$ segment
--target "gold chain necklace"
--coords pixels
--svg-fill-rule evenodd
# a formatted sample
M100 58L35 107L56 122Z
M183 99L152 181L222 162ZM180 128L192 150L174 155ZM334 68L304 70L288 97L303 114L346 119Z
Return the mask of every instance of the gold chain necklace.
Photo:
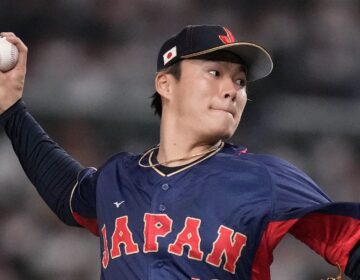
M220 140L219 143L216 144L205 151L186 157L170 160L158 163L152 164L154 163L149 162L148 165L141 163L143 162L145 157L146 157L155 150L160 148L158 144L156 147L150 149L144 153L141 157L138 162L139 166L146 168L150 168L155 167L161 165L165 165L165 166L170 163L177 161L182 161L190 159L197 157L213 152L220 150L224 145L224 142Z

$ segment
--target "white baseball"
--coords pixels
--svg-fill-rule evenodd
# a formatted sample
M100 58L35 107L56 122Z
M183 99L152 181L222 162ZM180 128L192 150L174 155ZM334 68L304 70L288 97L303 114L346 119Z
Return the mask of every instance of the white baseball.
M18 60L18 51L17 47L13 44L9 42L3 37L0 36L0 70L1 72L5 72L10 70L15 67L16 64Z

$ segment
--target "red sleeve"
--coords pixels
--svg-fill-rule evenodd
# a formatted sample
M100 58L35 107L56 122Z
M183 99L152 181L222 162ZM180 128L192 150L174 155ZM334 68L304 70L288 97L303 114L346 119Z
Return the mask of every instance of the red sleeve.
M316 207L300 209L293 218L289 217L283 220L275 221L270 221L262 234L258 248L254 259L252 271L252 280L270 280L270 266L273 260L273 251L284 236L288 232L298 239L303 242L315 251L331 264L335 265L339 264L342 270L345 271L349 258L350 253L360 240L360 204L350 203L327 203Z
M338 263L344 272L349 258L349 255L351 251L360 239L360 220L347 216L324 213L313 213L302 218L291 228L290 232L292 235L306 244L331 264L336 266Z

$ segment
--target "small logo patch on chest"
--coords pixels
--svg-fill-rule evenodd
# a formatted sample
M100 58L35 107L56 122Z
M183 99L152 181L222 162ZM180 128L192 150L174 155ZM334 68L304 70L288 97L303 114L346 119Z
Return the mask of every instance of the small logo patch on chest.
M117 201L113 203L116 207L117 208L119 208L121 204L122 204L126 201L122 201L118 202Z

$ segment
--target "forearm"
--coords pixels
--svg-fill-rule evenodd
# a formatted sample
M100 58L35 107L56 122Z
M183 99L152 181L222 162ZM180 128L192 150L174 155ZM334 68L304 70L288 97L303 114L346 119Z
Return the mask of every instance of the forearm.
M20 100L0 116L0 123L5 129L5 131L12 143L15 152L26 174L44 200L56 215L65 223L71 225L77 225L71 214L69 202L72 189L76 182L77 175L83 168L80 164L72 158L56 143L51 139L26 109L25 104Z

